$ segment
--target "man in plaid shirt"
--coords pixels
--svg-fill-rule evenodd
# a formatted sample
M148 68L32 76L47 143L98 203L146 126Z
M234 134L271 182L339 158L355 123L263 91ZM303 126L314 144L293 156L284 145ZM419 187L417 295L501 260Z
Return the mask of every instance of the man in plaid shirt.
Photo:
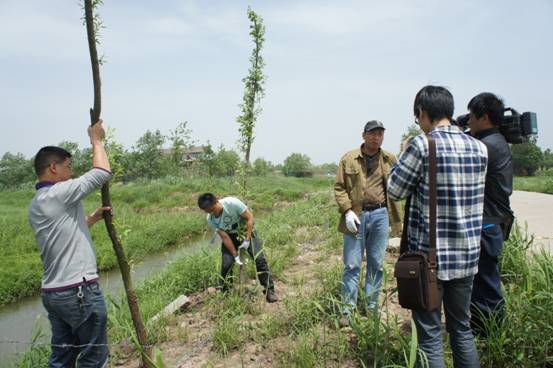
M438 286L446 315L446 329L449 334L455 367L479 367L479 360L470 326L470 302L473 278L477 272L480 247L487 154L485 145L450 124L454 110L453 97L446 88L434 86L426 86L417 93L414 104L416 122L426 134L431 135L436 142L437 178L437 229L436 239ZM429 212L428 141L424 135L419 135L412 140L400 157L388 180L387 191L391 199L399 200L411 195L411 205L408 217L408 242L411 250L427 251L429 242ZM445 367L441 329L441 307L433 311L413 311L412 315L417 327L419 346L426 354L430 368Z

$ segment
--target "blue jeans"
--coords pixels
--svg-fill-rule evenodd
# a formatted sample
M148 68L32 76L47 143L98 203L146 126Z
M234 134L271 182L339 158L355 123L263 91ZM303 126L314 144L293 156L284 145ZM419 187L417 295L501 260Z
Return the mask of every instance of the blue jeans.
M52 350L49 362L49 368L74 367L78 359L78 368L99 367L107 367L108 359L108 345L75 347L70 346L64 347L59 345L107 344L107 311L101 288L97 283L82 286L83 298L79 300L77 287L62 291L43 291L42 296L43 304L48 313L48 317L52 328Z
M469 321L470 317L469 313L473 276L464 278L447 281L438 280L439 293L444 306L446 321L446 330L450 336L450 343L453 354L454 368L475 368L480 367L478 355ZM445 368L441 326L441 307L431 312L421 311L413 311L412 315L417 329L419 348L425 352L429 363L429 368Z
M343 257L344 267L342 293L342 301L344 304L343 314L349 314L355 308L357 300L359 281L359 277L362 261L363 251L365 251L367 262L365 284L365 293L367 305L369 309L375 309L377 305L382 281L383 271L383 264L388 238L389 225L388 212L386 208L380 208L372 211L365 211L360 214L360 223L356 236L352 236L347 234L343 235L344 242Z

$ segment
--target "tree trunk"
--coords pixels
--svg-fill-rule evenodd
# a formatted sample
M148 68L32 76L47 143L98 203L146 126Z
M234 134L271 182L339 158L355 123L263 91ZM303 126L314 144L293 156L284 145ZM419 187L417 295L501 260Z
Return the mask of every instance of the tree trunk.
M142 349L142 361L144 366L149 367L151 366L148 361L151 349L147 346L147 334L140 313L137 298L132 283L130 272L130 268L122 246L117 235L112 216L109 211L104 211L104 221L115 252L122 277L130 311L133 322L139 343ZM99 64L96 46L96 39L94 25L92 0L85 0L85 16L90 56L93 76L94 92L94 106L90 111L91 125L95 124L99 119L101 114L101 85ZM108 182L101 188L102 202L102 206L111 206L111 203Z

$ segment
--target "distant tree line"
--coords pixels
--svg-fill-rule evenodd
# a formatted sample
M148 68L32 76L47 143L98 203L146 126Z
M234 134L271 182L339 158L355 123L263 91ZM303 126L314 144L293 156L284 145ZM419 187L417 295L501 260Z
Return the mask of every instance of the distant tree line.
M105 144L110 157L111 165L116 176L115 180L119 182L154 179L169 176L199 176L226 177L236 175L242 163L238 152L221 145L215 149L209 142L203 145L197 146L192 138L192 132L188 127L187 122L182 122L166 136L158 130L148 131L142 135L130 149L126 149L114 140L114 131L108 131ZM251 175L256 176L281 175L293 177L310 177L314 175L334 175L338 169L335 162L318 165L312 164L309 156L299 153L292 153L280 164L275 164L263 158L258 158L251 164ZM516 176L531 176L542 173L553 176L553 153L551 149L542 150L534 140L528 143L512 145L514 171ZM0 160L0 188L13 188L36 181L33 166L33 158L26 158L23 154L6 152ZM80 148L76 142L63 141L57 144L72 153L72 167L76 176L85 173L91 167L91 148ZM416 134L413 128L403 136Z
M542 173L548 175L553 175L553 152L549 149L542 150L537 144L537 137L533 137L528 143L511 145L511 150L513 158L513 168L516 176L533 176ZM408 127L407 132L402 135L402 141L423 133L417 125L412 125Z
M549 175L553 175L553 152L549 149L542 150L536 143L534 140L528 143L512 145L511 147L513 158L514 173L518 176L532 176L540 173L544 173Z
M208 142L203 145L196 145L192 137L192 132L188 127L187 122L182 122L166 136L158 130L145 132L129 150L115 141L114 132L110 130L107 135L105 145L109 154L111 166L115 174L115 181L126 182L151 179L169 176L204 176L223 177L236 175L241 165L239 153L222 145L215 148ZM276 165L263 158L258 158L251 164L252 176L282 175L300 177L334 174L337 168L335 163L313 165L307 154L293 153L286 158L283 164ZM33 166L33 157L27 158L21 153L13 154L7 151L0 160L0 188L12 188L36 181ZM81 175L91 168L91 148L82 148L75 142L64 141L57 144L72 153L72 165L75 176Z

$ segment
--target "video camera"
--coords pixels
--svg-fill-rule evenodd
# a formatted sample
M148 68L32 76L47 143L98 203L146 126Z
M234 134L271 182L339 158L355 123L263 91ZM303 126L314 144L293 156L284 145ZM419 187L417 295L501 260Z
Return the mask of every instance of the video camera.
M508 143L515 144L524 143L528 142L530 137L538 133L537 122L537 114L533 112L525 112L521 114L512 108L505 108L504 112L510 112L510 114L504 114L503 120L499 125L499 131L505 138ZM456 118L453 123L463 130L468 129L469 114L464 114Z

